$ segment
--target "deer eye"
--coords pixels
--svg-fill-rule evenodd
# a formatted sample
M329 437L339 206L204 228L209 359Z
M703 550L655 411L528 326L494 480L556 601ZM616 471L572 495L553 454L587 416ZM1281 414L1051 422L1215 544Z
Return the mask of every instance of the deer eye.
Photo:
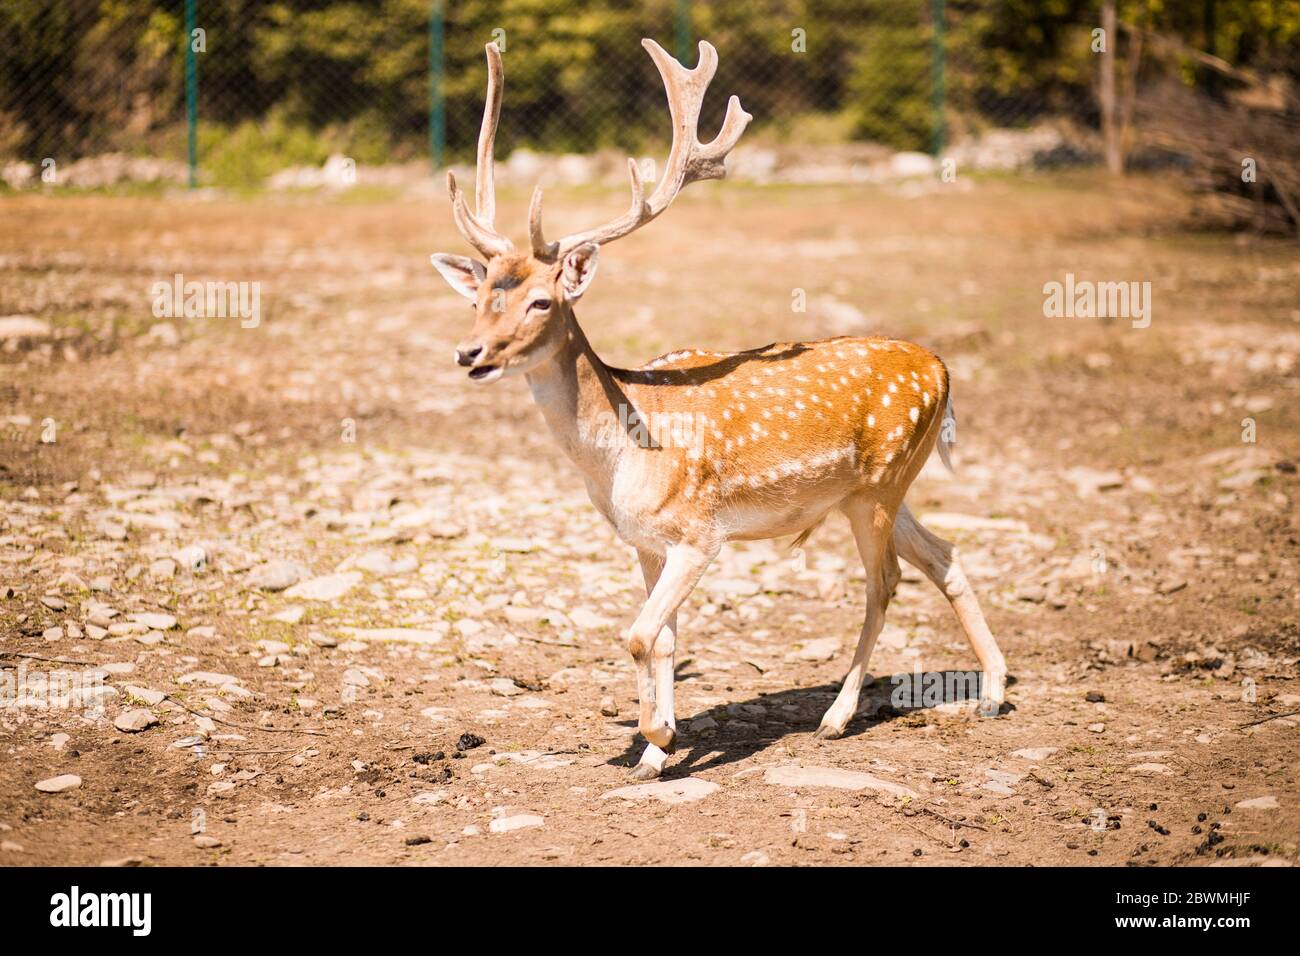
M529 304L528 309L531 310L545 310L550 308L551 304L551 300L547 299L535 299Z

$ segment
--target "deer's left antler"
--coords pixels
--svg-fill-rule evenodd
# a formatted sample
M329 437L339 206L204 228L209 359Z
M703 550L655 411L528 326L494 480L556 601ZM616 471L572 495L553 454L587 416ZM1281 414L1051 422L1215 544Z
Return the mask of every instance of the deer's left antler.
M743 110L737 97L731 96L720 132L711 142L702 145L698 139L698 123L705 93L716 72L718 61L717 50L707 41L699 42L699 61L694 69L688 69L673 58L656 41L646 38L641 42L656 64L665 85L673 128L673 140L664 175L648 200L643 197L644 190L636 162L629 158L628 165L632 196L631 206L622 216L596 228L566 236L555 242L545 241L541 221L541 186L535 190L530 208L529 227L533 256L546 261L553 261L571 250L587 243L605 244L629 234L657 217L671 204L681 190L692 181L725 178L725 158L736 144L753 116Z

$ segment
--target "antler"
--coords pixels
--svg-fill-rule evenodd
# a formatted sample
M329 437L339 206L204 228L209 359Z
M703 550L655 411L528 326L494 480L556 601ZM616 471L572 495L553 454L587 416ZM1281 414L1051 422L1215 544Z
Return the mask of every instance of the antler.
M452 203L454 220L464 237L487 258L512 252L514 248L509 239L495 231L494 144L499 121L503 84L503 70L500 52L496 42L486 44L488 67L488 84L483 118L478 142L476 170L476 205L477 215L469 211L452 172L447 171L447 184Z
M698 123L704 95L716 72L718 61L717 50L707 41L699 42L699 61L693 70L685 68L652 39L643 39L642 44L655 62L665 85L673 128L673 140L664 175L648 200L644 199L640 173L634 160L628 160L632 197L630 209L618 218L604 225L551 242L544 240L541 222L541 186L535 190L530 208L529 227L533 256L550 262L585 243L604 244L625 236L657 217L671 204L681 189L693 181L725 178L725 158L736 144L752 117L743 110L737 97L731 96L720 132L709 144L701 144L698 139Z

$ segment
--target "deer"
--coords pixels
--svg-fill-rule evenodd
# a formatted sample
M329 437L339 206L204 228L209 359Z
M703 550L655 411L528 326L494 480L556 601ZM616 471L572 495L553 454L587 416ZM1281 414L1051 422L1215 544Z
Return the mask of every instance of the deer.
M689 70L650 38L642 40L666 89L673 138L662 176L647 197L637 162L628 158L632 204L621 216L588 230L548 241L542 227L542 187L533 192L528 214L529 248L522 252L495 225L494 147L503 90L502 56L494 43L487 44L488 84L477 149L475 207L472 213L452 171L445 176L455 225L483 259L435 253L431 263L456 292L471 300L475 316L471 334L455 346L454 359L477 384L521 375L559 445L580 471L593 504L638 557L648 597L625 633L639 695L638 730L647 743L630 776L639 782L660 777L677 744L674 687L679 610L726 542L789 537L800 547L833 510L846 515L866 575L866 616L846 677L813 736L824 741L841 737L857 710L867 666L900 575L899 557L914 566L946 595L981 665L979 713L996 716L1004 703L1007 668L953 545L927 530L904 504L904 496L936 445L950 470L952 411L948 370L934 353L914 343L878 336L777 343L734 353L681 348L634 369L616 368L600 360L576 319L575 307L593 281L601 248L657 219L689 183L725 178L725 161L752 118L731 95L719 133L709 144L698 141L699 110L719 63L716 48L700 41L697 66Z

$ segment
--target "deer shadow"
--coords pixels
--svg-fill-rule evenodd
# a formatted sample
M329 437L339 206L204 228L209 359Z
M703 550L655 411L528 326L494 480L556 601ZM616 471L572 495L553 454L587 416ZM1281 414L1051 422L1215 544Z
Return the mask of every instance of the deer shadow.
M665 777L680 777L744 760L791 736L811 740L823 714L838 694L839 684L824 684L780 691L737 702L721 704L687 716L679 711L677 759L668 766ZM915 674L904 673L878 678L860 696L858 709L840 739L851 737L898 719L944 705L978 702L983 675L972 678L969 671L928 671L925 676L935 675L937 687L910 693ZM640 734L633 735L622 754L607 761L607 765L631 768L636 764L647 742ZM707 726L695 732L691 725L704 720ZM635 719L617 722L626 727L636 727ZM1009 713L1015 707L1003 703L1000 713Z

